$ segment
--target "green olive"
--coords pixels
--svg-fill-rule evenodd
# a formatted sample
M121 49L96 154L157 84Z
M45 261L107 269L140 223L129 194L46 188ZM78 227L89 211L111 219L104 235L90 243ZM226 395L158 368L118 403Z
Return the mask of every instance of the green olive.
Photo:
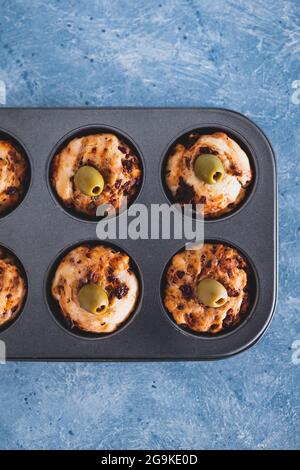
M219 282L213 279L207 279L200 280L197 289L197 296L200 302L209 307L217 308L223 306L227 301L228 295L226 290L224 286Z
M220 159L215 155L207 154L203 154L198 156L195 162L194 169L197 177L205 182L210 184L214 184L220 182L224 175L224 168L222 163Z
M104 186L104 180L102 174L98 170L91 166L81 166L75 175L74 180L76 187L84 194L88 196L98 196L102 193Z
M80 306L91 313L97 314L105 312L107 309L109 302L107 294L104 289L100 286L96 284L86 284L79 290L78 295Z

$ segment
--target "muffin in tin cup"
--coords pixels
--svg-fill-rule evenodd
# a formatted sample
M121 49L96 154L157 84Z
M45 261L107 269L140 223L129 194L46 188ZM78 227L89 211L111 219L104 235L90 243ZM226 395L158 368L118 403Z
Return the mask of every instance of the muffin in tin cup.
M123 209L126 201L128 207L135 199L141 188L143 176L143 164L137 148L129 139L113 129L94 127L90 126L81 130L76 131L62 141L55 150L50 162L49 173L50 187L57 201L68 213L84 220L91 221L99 220L97 209L102 206L107 209L104 214L110 216L119 214Z
M91 241L78 244L68 249L59 257L51 268L47 283L47 295L50 308L55 317L62 326L71 332L87 338L105 337L121 330L130 322L138 310L142 292L141 277L137 266L132 258L125 252L119 248L107 243Z
M202 336L217 337L235 329L245 321L250 314L257 292L256 282L252 264L247 257L236 248L226 243L212 240L204 243L196 250L181 250L172 257L165 270L162 281L162 300L169 317L175 325L186 332Z
M162 177L169 199L181 205L192 204L195 213L200 212L206 220L211 220L221 218L235 211L243 204L250 192L254 179L254 172L250 153L236 137L222 130L216 129L199 129L187 133L180 137L170 148L165 159Z
M31 170L29 160L26 152L22 145L18 142L16 138L1 130L0 131L0 218L9 214L19 206L25 197L29 187L31 175Z
M8 249L6 247L0 246L0 332L3 331L15 322L21 313L26 302L28 287L27 277L24 269L18 258Z

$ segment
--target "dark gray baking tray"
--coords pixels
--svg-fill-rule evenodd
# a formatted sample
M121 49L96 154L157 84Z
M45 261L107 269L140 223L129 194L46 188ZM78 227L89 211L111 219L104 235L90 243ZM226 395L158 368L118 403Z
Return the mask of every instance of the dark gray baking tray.
M275 308L277 289L277 192L275 159L270 144L262 132L246 117L229 110L197 108L172 108L46 109L4 109L0 110L0 137L16 139L26 152L31 164L31 183L24 201L10 214L0 219L0 244L14 252L24 266L28 280L28 295L25 307L15 322L0 332L0 340L5 340L8 360L84 360L88 361L155 360L204 360L228 357L253 345L263 334L270 322ZM208 132L223 130L235 138L249 155L255 174L255 182L245 203L234 213L222 219L205 222L205 239L226 242L240 249L247 257L253 267L252 308L246 320L237 329L217 337L206 337L186 333L174 325L163 308L161 300L161 281L165 267L175 252L184 247L185 240L110 240L113 244L128 252L133 258L140 271L142 290L139 309L131 320L116 334L99 338L83 337L69 331L67 325L59 321L47 303L47 282L51 267L63 250L80 242L96 240L96 224L76 218L63 210L51 192L48 182L49 160L62 141L90 128L93 132L98 129L108 128L125 136L139 151L144 167L144 182L136 202L148 204L169 202L161 177L166 153L173 142L188 131L198 129Z

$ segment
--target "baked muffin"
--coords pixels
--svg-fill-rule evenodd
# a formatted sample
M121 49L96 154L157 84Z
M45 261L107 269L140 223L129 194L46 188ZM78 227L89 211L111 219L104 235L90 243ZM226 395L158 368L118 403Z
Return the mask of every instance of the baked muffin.
M233 210L244 199L247 189L252 179L252 172L248 157L238 144L231 138L223 132L218 132L212 134L202 135L195 133L190 134L174 146L168 159L166 169L166 183L175 201L180 204L203 204L204 218L210 218L218 217Z
M73 249L63 258L56 270L52 283L52 295L59 305L63 315L75 326L82 330L94 333L111 333L118 329L129 317L134 311L139 294L139 286L137 278L131 267L130 257L121 251L116 251L110 247L101 245L92 246L84 245Z
M238 325L248 312L249 304L247 262L236 249L222 244L205 243L199 250L187 250L177 253L172 259L166 273L166 285L164 293L164 304L177 324L199 333L205 333L216 334Z
M50 171L51 184L59 199L67 208L90 217L95 217L97 208L102 205L109 204L118 212L124 202L125 197L131 202L137 194L141 183L142 176L141 161L128 145L117 136L109 133L101 133L75 138L69 142L67 146L54 157Z
M14 256L9 253L3 248L0 247L0 327L14 320L22 308L25 301L27 290L26 280L19 267L17 261Z
M15 148L11 143L5 140L0 140L0 216L11 211L12 209L16 207L24 195L26 189L27 163L24 157Z

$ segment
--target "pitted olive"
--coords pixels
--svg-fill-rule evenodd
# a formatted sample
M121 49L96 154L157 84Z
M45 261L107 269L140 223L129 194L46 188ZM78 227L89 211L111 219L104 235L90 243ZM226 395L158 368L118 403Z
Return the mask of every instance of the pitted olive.
M198 156L195 162L194 166L194 170L197 177L205 182L209 184L215 184L221 181L224 175L224 168L222 163L220 159L215 155L207 154L203 154Z
M107 308L109 303L108 296L104 289L100 286L96 284L86 284L79 290L78 295L79 302L81 307L91 313L97 314L105 312Z
M200 302L209 307L217 308L223 306L227 302L228 296L227 292L224 286L219 282L213 279L207 279L200 280L197 289L197 296Z
M99 196L102 192L104 188L104 180L102 174L98 170L91 166L82 166L76 173L74 179L75 184L76 188L80 190L84 194L88 196Z

